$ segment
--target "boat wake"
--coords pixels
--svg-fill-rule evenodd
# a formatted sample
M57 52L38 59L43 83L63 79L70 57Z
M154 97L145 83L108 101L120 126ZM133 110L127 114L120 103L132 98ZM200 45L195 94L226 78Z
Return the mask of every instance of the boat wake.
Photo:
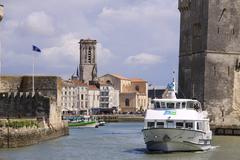
M211 146L210 148L204 151L197 151L194 153L204 153L215 150L216 149L220 147L221 146Z

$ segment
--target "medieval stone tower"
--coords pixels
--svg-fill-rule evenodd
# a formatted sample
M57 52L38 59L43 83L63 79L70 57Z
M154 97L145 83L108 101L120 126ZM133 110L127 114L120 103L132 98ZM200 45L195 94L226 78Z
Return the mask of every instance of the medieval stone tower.
M178 92L182 97L191 98L196 98L201 101L203 107L209 111L211 123L218 127L240 126L240 46L240 0L179 0L179 10L181 15L180 34L179 74L179 86Z
M90 83L96 81L97 79L97 71L96 54L96 47L97 41L95 40L85 39L87 40L81 39L79 43L80 45L80 63L79 67L80 71L80 80L86 83Z

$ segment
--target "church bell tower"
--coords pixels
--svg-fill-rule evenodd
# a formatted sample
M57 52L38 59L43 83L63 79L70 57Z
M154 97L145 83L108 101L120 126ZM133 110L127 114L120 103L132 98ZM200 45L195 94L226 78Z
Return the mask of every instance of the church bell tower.
M79 67L80 71L80 80L85 83L91 83L97 81L97 71L96 54L96 46L97 42L96 40L86 39L81 39L79 43L80 45L80 63Z

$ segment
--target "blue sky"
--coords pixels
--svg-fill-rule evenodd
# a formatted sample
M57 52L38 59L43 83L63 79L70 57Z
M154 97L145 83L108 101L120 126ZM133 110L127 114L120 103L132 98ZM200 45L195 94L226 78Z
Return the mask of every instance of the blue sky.
M4 4L5 14L4 20L0 24L0 36L2 59L2 73L10 75L23 75L31 74L32 70L32 54L31 47L33 43L38 46L44 51L36 56L36 73L40 75L55 75L63 77L65 79L69 78L76 69L79 62L79 40L86 38L96 39L98 42L97 50L98 70L98 75L102 75L108 73L117 73L127 77L137 77L145 79L151 84L163 86L172 79L172 71L178 69L179 35L179 13L177 7L177 0L70 0L66 1L52 0L43 0L39 1L27 0L2 0L0 3Z

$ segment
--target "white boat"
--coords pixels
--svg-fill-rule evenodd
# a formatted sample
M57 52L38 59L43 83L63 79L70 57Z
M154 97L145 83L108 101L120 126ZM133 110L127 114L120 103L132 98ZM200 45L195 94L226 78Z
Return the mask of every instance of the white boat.
M144 140L146 144L147 149L150 151L172 152L179 151L200 151L207 150L211 148L212 133L209 126L209 121L208 116L206 111L202 111L201 104L197 100L187 99L176 99L175 92L175 85L174 81L169 84L164 94L165 99L154 99L152 109L148 109L145 116L144 124L144 128L142 131L144 135Z

